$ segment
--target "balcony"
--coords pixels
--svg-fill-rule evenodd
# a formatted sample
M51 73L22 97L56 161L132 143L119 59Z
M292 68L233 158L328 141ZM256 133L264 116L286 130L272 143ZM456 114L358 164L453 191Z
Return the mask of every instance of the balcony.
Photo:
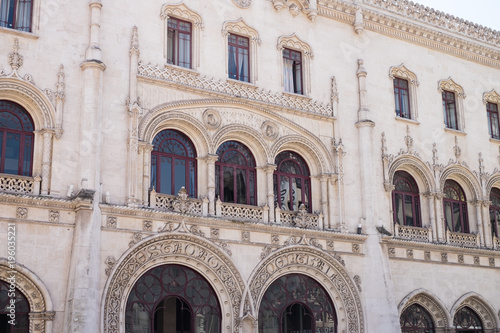
M0 192L16 194L34 195L38 195L40 191L40 185L41 179L39 176L33 177L29 177L17 175L6 174L0 173Z

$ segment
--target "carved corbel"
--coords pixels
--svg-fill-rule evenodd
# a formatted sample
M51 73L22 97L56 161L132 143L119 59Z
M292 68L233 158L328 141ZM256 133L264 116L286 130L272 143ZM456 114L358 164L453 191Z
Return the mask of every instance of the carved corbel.
M355 20L353 25L354 29L357 34L361 34L364 30L364 23L363 14L361 8L358 8L356 11L355 16Z

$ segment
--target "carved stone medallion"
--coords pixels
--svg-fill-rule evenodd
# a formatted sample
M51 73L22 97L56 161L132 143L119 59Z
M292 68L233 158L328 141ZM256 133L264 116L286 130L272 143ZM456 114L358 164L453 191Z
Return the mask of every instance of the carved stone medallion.
M239 7L242 8L248 8L251 4L252 0L233 0L233 3Z
M214 130L218 128L220 126L221 122L221 117L218 111L213 109L207 109L203 114L203 119L205 124L207 128Z

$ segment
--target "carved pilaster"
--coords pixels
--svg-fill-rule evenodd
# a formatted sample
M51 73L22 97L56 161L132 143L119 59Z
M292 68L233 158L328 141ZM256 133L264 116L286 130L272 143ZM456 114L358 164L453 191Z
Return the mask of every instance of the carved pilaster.
M367 91L366 80L367 72L364 66L364 59L358 59L358 69L356 73L358 80L359 107L358 112L358 121L363 121L369 119L369 113L370 111L367 105Z
M142 181L142 203L144 206L148 206L149 197L148 193L150 188L150 174L151 170L150 166L151 160L151 153L153 149L153 145L145 142L140 142L139 144L140 152L142 152Z
M443 203L442 199L444 198L444 194L440 192L435 192L434 194L433 192L436 211L436 228L437 238L438 242L444 242L445 240L445 235L444 230L446 229L443 212Z
M329 226L330 224L329 218L328 201L327 182L330 176L326 174L322 174L319 178L321 186L321 199L322 213L324 216L323 222L323 226Z
M432 239L435 240L437 239L437 233L436 228L437 230L436 221L436 210L434 197L434 193L430 192L428 192L423 195L427 198L428 202L429 210L428 208L429 213L430 227L432 230Z
M208 173L207 177L208 183L208 189L209 209L209 215L215 215L216 212L215 209L215 163L218 159L218 155L217 155L210 154L206 156L207 169Z
M41 195L49 195L49 188L51 172L51 167L52 145L54 131L45 129L42 132L43 138L43 142L42 165L42 176L41 191Z
M484 238L483 218L481 209L482 205L482 201L478 200L477 200L470 202L475 206L476 214L476 222L477 234L481 236L479 238L480 242L480 246L483 247L484 245Z
M130 206L137 206L140 201L138 198L137 187L138 189L138 182L137 178L138 174L139 152L138 127L139 117L141 113L141 108L137 103L128 105L129 115L130 116L129 123L128 154L127 166L128 176L128 197L127 204Z
M274 172L276 169L276 165L272 164L268 164L265 168L264 166L264 172L266 173L267 189L267 205L269 209L269 223L274 223L275 221L274 197L274 186L273 176Z

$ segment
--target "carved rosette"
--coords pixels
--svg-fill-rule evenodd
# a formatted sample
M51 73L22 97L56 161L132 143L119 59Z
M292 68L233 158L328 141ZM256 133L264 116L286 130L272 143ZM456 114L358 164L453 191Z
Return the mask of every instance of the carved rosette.
M233 3L239 7L242 8L249 8L252 2L252 0L233 0Z
M237 333L237 319L234 314L239 313L245 284L231 258L217 246L197 236L180 233L169 233L148 239L134 245L117 265L113 275L109 279L105 288L105 300L103 306L103 333L117 333L122 331L121 323L125 320L124 315L128 295L136 280L144 273L157 266L167 264L179 264L192 268L204 276L216 292L221 305L223 327L228 327L232 332Z

